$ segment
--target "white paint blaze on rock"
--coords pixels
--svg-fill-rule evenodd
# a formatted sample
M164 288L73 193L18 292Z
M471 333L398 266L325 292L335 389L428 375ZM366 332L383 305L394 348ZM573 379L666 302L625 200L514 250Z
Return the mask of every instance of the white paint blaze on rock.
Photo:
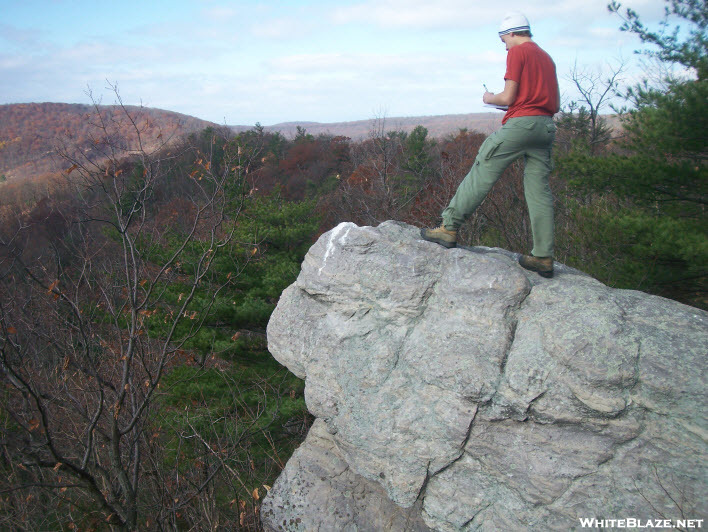
M343 247L346 243L346 238L352 227L356 227L354 223L342 222L336 228L329 232L329 237L324 257L322 261L322 266L318 269L318 274L321 274L326 264L328 257L334 253L336 246Z
M706 517L707 400L705 380L708 316L702 311L636 292L614 290L579 272L557 264L555 278L548 280L519 268L512 253L484 248L448 249L420 240L417 228L388 221L375 228L343 223L321 237L305 258L298 280L283 293L268 326L269 351L306 382L306 406L318 419L310 436L293 458L263 503L263 524L270 530L350 529L355 530L389 530L384 513L415 530L565 530L578 526L579 517L650 517L658 507L664 516ZM388 502L371 510L371 501L385 492ZM350 499L357 492L364 505Z

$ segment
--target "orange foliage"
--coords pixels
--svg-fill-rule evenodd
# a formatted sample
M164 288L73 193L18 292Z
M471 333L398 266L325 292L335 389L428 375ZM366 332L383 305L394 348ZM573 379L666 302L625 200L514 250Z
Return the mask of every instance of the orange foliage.
M346 180L349 184L361 187L366 188L369 183L374 179L375 175L375 170L369 165L364 164L357 166L354 170Z
M85 156L91 160L101 159L102 138L95 138L96 132L95 124L102 122L111 122L111 129L117 136L126 140L128 149L138 149L140 141L145 151L151 151L172 139L187 133L199 131L213 124L195 118L164 110L126 106L140 133L140 140L134 127L118 106L98 106L98 110L90 105L56 103L0 104L0 175L4 175L8 181L36 176L40 174L62 172L70 165L55 156L55 150L60 147L66 149L73 156Z

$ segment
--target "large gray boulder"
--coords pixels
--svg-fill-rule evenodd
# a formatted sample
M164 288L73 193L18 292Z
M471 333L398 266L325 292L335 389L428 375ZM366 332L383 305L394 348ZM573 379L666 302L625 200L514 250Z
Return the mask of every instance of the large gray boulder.
M672 301L633 291L612 289L578 271L556 264L556 277L546 280L517 266L513 253L491 248L447 249L420 239L417 228L390 221L375 228L343 223L321 237L307 254L297 281L284 292L267 328L270 353L306 382L305 395L308 408L317 418L305 443L297 450L264 501L261 516L267 530L580 530L580 519L638 519L640 526L649 519L708 519L706 355L708 351L708 313Z

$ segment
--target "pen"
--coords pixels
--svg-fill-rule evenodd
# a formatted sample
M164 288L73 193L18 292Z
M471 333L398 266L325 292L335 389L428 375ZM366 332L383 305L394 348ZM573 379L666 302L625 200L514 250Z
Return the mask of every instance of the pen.
M486 84L483 83L483 86L487 92L490 92L486 85Z

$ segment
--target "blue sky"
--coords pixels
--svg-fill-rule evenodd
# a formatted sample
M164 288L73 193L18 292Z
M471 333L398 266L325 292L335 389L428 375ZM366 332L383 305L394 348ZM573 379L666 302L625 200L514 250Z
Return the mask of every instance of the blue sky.
M549 0L534 2L506 0L502 6L475 0L439 0L427 2L413 0L275 1L174 0L168 1L0 0L0 104L31 102L90 103L87 88L105 104L115 103L106 81L117 84L124 102L171 110L223 124L268 125L288 121L334 122L366 119L379 116L418 116L486 111L481 102L483 82L494 92L502 90L506 51L497 34L499 22L507 11L520 10L529 17L535 41L550 53L556 63L564 101L578 98L567 77L573 65L601 74L624 59L627 64L624 80L632 84L641 74L634 51L640 46L636 37L619 31L620 18L607 12L605 0ZM628 0L623 4L638 11L644 21L654 25L661 19L663 0Z

